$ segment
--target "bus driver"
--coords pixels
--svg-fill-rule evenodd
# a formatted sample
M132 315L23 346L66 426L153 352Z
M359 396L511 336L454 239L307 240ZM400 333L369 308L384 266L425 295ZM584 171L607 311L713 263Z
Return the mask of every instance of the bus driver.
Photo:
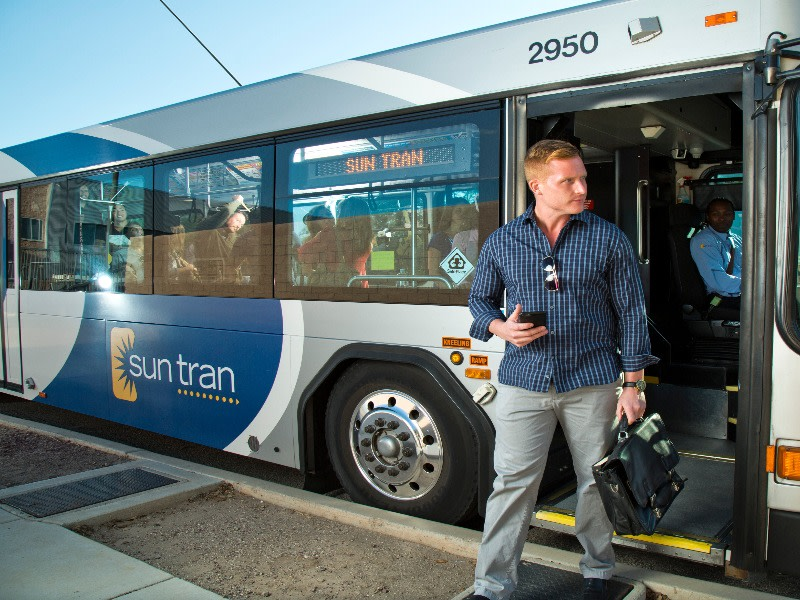
M705 284L706 290L709 296L709 317L738 321L740 317L741 274L742 264L742 238L730 231L735 215L734 207L731 201L725 198L715 198L706 207L705 220L708 226L693 236L690 243L691 255Z

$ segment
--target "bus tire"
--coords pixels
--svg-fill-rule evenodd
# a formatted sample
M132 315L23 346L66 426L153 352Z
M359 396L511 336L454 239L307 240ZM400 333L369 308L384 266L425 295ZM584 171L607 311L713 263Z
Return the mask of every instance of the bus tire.
M353 500L360 503L441 522L456 523L472 516L477 506L478 457L472 428L437 384L422 370L406 364L362 361L354 363L339 379L333 389L327 409L325 424L327 445L331 461L341 484Z

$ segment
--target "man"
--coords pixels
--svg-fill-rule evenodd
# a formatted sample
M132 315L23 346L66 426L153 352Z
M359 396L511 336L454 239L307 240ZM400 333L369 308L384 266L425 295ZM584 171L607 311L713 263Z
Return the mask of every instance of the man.
M226 227L227 220L238 211L251 212L245 203L242 194L235 194L229 202L220 206L216 209L212 211L204 218L193 226L193 231L208 231Z
M201 232L205 238L198 249L199 260L197 266L199 272L204 276L217 281L238 282L240 275L239 270L241 261L235 256L235 246L239 232L246 222L245 214L239 212L235 212L229 216L221 227L207 232Z
M739 236L730 232L735 214L733 204L725 198L715 198L706 207L705 220L708 226L700 231L691 239L690 246L691 253L703 280L709 297L709 316L718 318L738 321L740 317L741 274L742 260L742 241Z
M297 255L301 270L308 285L333 285L333 278L338 269L339 261L333 216L329 208L323 204L313 207L302 219L309 232L309 238L297 248Z
M643 369L659 360L651 356L642 288L631 245L618 228L583 209L587 193L586 170L577 148L560 140L542 140L529 149L525 161L525 177L536 201L524 214L494 232L482 247L468 303L474 318L470 336L486 341L495 334L508 342L500 369L494 421L496 430L494 463L497 477L487 505L484 532L476 568L474 599L503 600L512 594L517 584L517 570L556 422L561 423L571 451L577 479L576 535L586 551L579 565L584 578L584 598L598 599L607 597L607 583L614 566L611 525L605 513L590 468L612 446L614 417L626 416L631 423L645 412ZM546 327L518 321L521 310L547 312ZM505 291L508 307L515 307L507 318L501 311ZM624 384L617 400L620 372L624 372Z

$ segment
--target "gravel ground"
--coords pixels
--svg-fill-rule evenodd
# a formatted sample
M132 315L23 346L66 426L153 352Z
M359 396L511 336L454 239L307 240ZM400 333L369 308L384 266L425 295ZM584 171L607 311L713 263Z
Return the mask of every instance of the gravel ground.
M232 600L269 598L295 600L314 598L336 600L379 597L384 599L421 598L449 600L472 584L474 561L415 544L278 507L236 491L225 483L215 490L142 517L76 529L81 534L174 575ZM110 454L56 437L0 424L0 489L125 462L127 458Z
M17 428L0 425L0 488L10 487L108 466L129 461L125 457L97 450L55 437Z
M368 531L278 507L235 491L225 483L214 491L200 495L185 503L134 520L110 522L94 528L80 528L79 533L232 600L272 598L299 600L313 598L336 600L363 598L449 600L471 584L475 562L426 547L372 534Z

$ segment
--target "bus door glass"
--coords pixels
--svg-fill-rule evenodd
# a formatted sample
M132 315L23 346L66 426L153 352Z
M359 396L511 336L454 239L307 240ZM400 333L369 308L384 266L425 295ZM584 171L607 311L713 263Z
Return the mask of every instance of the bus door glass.
M17 190L3 191L2 233L3 275L0 279L0 294L2 298L2 319L0 323L0 333L2 337L2 350L3 354L2 367L2 384L6 389L22 390L22 377L19 316L18 255L16 242L18 227L18 221L16 216ZM29 227L35 227L35 223L30 223Z

